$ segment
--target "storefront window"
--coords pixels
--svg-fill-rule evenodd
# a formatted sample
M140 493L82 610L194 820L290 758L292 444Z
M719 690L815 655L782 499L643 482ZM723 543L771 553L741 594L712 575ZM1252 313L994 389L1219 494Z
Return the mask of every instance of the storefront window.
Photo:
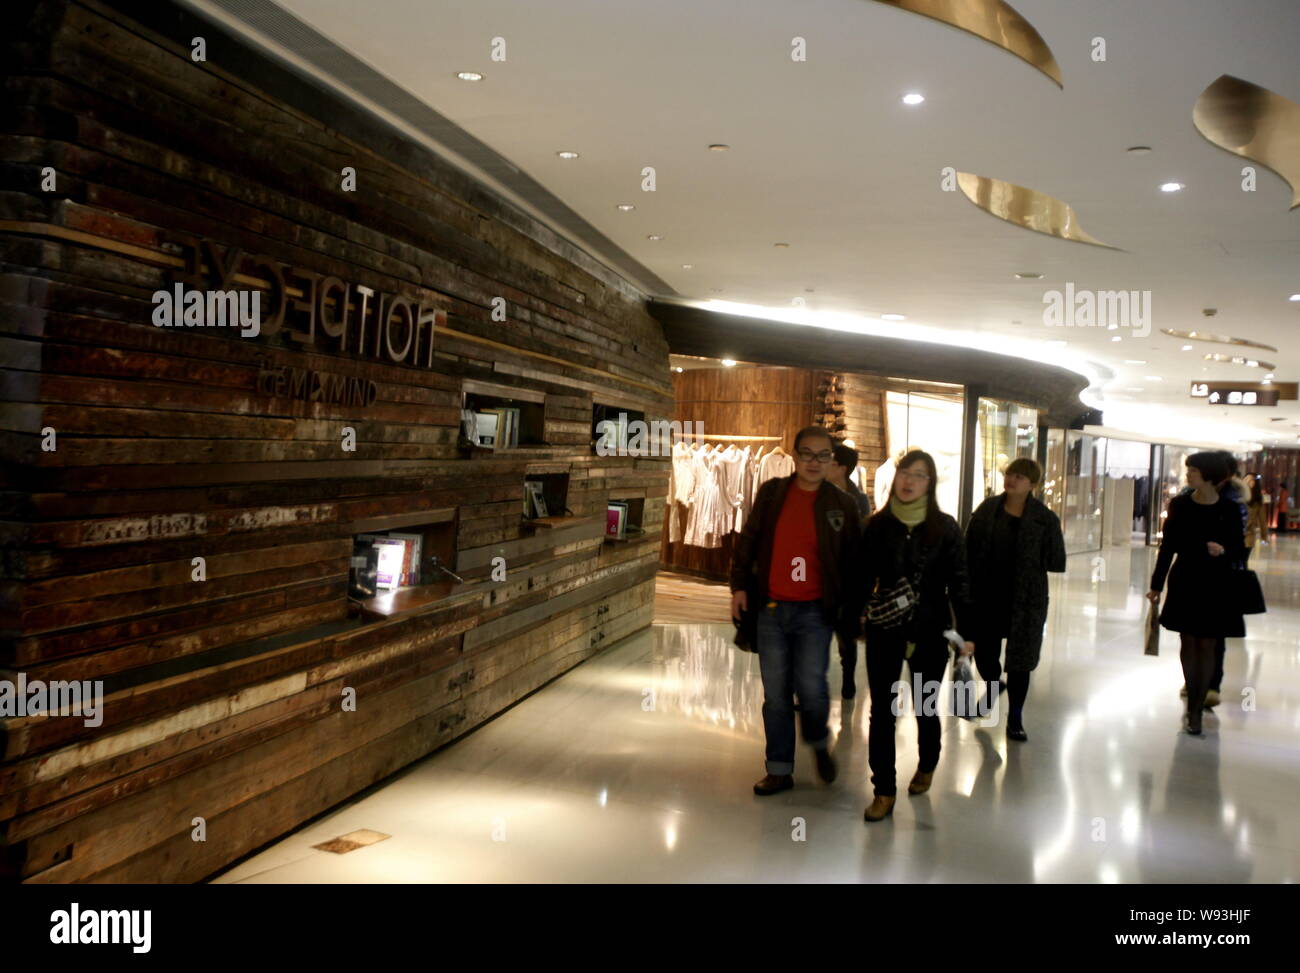
M1012 460L1019 457L1036 458L1038 441L1038 411L1010 401L980 398L975 433L975 450L974 471L971 486L971 510L977 508L980 502L1003 491L1003 473Z
M945 396L889 391L887 395L889 456L896 459L900 452L917 447L931 454L935 461L939 478L936 491L936 497L942 510L955 517L959 509L963 404L961 395Z
M1064 505L1066 450L1066 430L1059 428L1048 428L1046 435L1046 448L1044 478L1041 495L1042 502L1048 506L1064 522L1065 509Z
M1098 550L1103 546L1103 513L1105 497L1105 462L1107 439L1072 430L1066 433L1066 480L1064 530L1067 554Z

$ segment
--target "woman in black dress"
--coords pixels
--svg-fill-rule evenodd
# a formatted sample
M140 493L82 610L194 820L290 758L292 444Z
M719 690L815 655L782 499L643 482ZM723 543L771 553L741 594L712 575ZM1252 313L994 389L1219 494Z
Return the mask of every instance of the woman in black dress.
M1010 702L1006 737L1022 742L1028 739L1022 716L1031 674L1039 663L1048 606L1048 572L1065 572L1067 564L1061 525L1056 514L1031 495L1042 479L1042 469L1036 461L1022 457L1011 462L1004 474L1004 493L986 499L973 514L966 532L967 559L971 581L971 607L974 629L964 634L974 642L976 664L986 683L985 712L991 711L1001 672L1002 641L1006 639L1006 671Z
M1186 476L1192 491L1170 501L1162 541L1148 597L1157 606L1167 578L1170 591L1160 615L1160 625L1181 635L1180 656L1188 690L1186 719L1188 734L1199 735L1202 730L1202 712L1215 664L1215 645L1220 638L1245 636L1244 618L1233 599L1231 571L1245 553L1240 509L1235 502L1219 495L1219 487L1229 478L1229 468L1221 455L1209 451L1193 454L1186 462Z

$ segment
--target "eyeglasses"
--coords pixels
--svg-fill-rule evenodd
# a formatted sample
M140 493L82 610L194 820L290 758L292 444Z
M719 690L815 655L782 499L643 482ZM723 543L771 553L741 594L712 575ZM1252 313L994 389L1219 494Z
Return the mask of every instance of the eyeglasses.
M797 454L802 461L809 462L829 463L833 458L833 452L828 450L815 453L806 449L798 449Z
M897 475L901 478L911 480L924 482L929 480L930 476L926 473L919 473L907 471L900 471Z

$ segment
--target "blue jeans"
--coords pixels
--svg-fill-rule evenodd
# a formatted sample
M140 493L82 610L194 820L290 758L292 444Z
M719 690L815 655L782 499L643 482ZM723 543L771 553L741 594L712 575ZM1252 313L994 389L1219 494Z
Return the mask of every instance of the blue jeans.
M774 607L764 607L757 617L757 646L764 692L763 716L766 740L766 770L770 775L788 775L793 773L795 750L794 693L798 693L803 739L815 749L827 749L829 734L828 724L830 704L827 676L832 628L825 620L819 600L806 602L776 602Z

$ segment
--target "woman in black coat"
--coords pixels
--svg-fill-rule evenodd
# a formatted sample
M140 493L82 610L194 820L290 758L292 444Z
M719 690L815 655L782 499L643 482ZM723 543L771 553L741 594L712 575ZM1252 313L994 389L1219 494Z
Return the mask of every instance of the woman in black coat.
M892 813L896 799L895 735L900 693L899 683L905 661L912 674L913 702L918 724L919 764L908 790L912 795L928 791L940 754L939 690L949 658L944 631L952 627L955 612L959 627L967 606L967 578L961 531L953 518L941 512L934 495L938 477L933 459L926 452L912 450L899 462L888 504L869 520L863 538L864 596L892 591L902 578L915 579L919 572L918 599L897 625L866 621L866 665L871 701L868 752L875 797L863 816L866 821L878 821ZM975 647L967 642L962 653L969 655Z
M1186 460L1186 476L1192 493L1179 495L1171 501L1148 597L1157 606L1167 579L1170 591L1160 614L1160 625L1181 635L1180 655L1187 686L1186 730L1193 736L1202 732L1202 712L1215 666L1215 647L1220 638L1245 636L1243 615L1233 599L1232 570L1244 557L1244 537L1239 504L1220 494L1219 488L1229 479L1229 467L1221 454L1201 451Z
M1065 572L1066 554L1060 521L1056 514L1031 495L1042 478L1041 466L1029 458L1018 458L1009 465L1004 476L1004 493L985 500L973 514L965 537L971 580L973 630L963 633L974 642L976 665L986 681L985 712L993 707L1001 672L1002 641L1006 639L1006 668L1010 705L1007 724L1008 739L1027 741L1022 714L1032 673L1039 663L1048 605L1048 572Z

